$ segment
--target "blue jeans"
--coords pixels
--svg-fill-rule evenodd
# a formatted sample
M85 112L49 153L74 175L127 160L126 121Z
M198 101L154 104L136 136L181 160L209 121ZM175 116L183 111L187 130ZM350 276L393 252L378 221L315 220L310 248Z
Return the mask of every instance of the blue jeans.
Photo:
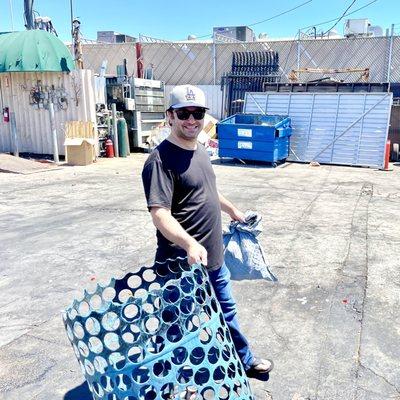
M240 330L237 315L236 303L232 297L230 277L231 277L230 271L224 263L221 268L213 271L208 271L209 278L221 307L223 314L239 357L246 371L250 367L254 359L252 352L250 351L249 344L246 338Z

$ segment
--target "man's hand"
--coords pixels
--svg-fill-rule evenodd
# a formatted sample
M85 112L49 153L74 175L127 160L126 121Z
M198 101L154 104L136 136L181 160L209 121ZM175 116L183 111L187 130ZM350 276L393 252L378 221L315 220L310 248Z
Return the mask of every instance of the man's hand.
M245 214L236 208L235 208L229 212L229 214L230 218L234 221L245 222Z
M228 200L220 193L218 193L220 202L221 208L222 211L228 214L233 221L245 222L245 214L240 211Z
M207 250L200 244L196 241L194 239L187 248L186 250L187 252L187 256L189 265L200 263L204 265L205 267L207 264Z
M196 263L201 263L206 266L207 264L207 253L206 249L184 230L177 220L171 215L171 211L162 207L155 207L157 206L151 208L151 213L153 220L153 222L156 227L167 239L176 244L187 252L189 266Z

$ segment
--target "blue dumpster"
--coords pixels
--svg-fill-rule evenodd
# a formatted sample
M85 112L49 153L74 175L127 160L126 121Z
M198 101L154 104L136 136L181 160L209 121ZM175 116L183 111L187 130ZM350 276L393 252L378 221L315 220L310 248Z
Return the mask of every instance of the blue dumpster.
M184 398L254 400L245 372L232 343L229 331L205 269L200 265L189 266L186 259L179 258L143 268L120 279L112 279L108 285L98 285L92 292L85 291L82 298L74 301L63 314L65 328L94 400L176 400Z
M236 114L217 123L217 131L219 142L219 156L249 160L269 162L275 164L279 161L284 160L288 157L290 138L292 131L291 124L291 120L288 116L274 115L242 114Z

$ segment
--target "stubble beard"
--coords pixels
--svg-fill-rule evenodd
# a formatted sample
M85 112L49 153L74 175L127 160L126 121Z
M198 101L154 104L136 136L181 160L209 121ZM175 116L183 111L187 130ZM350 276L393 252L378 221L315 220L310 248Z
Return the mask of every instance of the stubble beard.
M200 133L201 129L201 127L197 127L195 131L191 132L185 132L184 128L178 129L176 131L176 135L181 139L192 142L197 141L197 138Z

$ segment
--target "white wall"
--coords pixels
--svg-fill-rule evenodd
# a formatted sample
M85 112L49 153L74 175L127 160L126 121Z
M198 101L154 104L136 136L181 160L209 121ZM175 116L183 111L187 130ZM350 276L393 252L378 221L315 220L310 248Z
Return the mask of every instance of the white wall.
M8 106L10 111L15 113L20 152L28 152L40 154L52 154L52 136L48 108L39 108L35 105L30 103L30 92L39 83L47 91L53 87L61 88L65 93L68 104L66 109L55 109L55 121L57 133L59 153L65 155L64 144L65 122L75 120L96 122L93 77L91 70L77 70L70 73L54 72L46 72L6 73L0 74L0 110ZM5 123L1 116L0 123L0 152L13 152L10 123Z

